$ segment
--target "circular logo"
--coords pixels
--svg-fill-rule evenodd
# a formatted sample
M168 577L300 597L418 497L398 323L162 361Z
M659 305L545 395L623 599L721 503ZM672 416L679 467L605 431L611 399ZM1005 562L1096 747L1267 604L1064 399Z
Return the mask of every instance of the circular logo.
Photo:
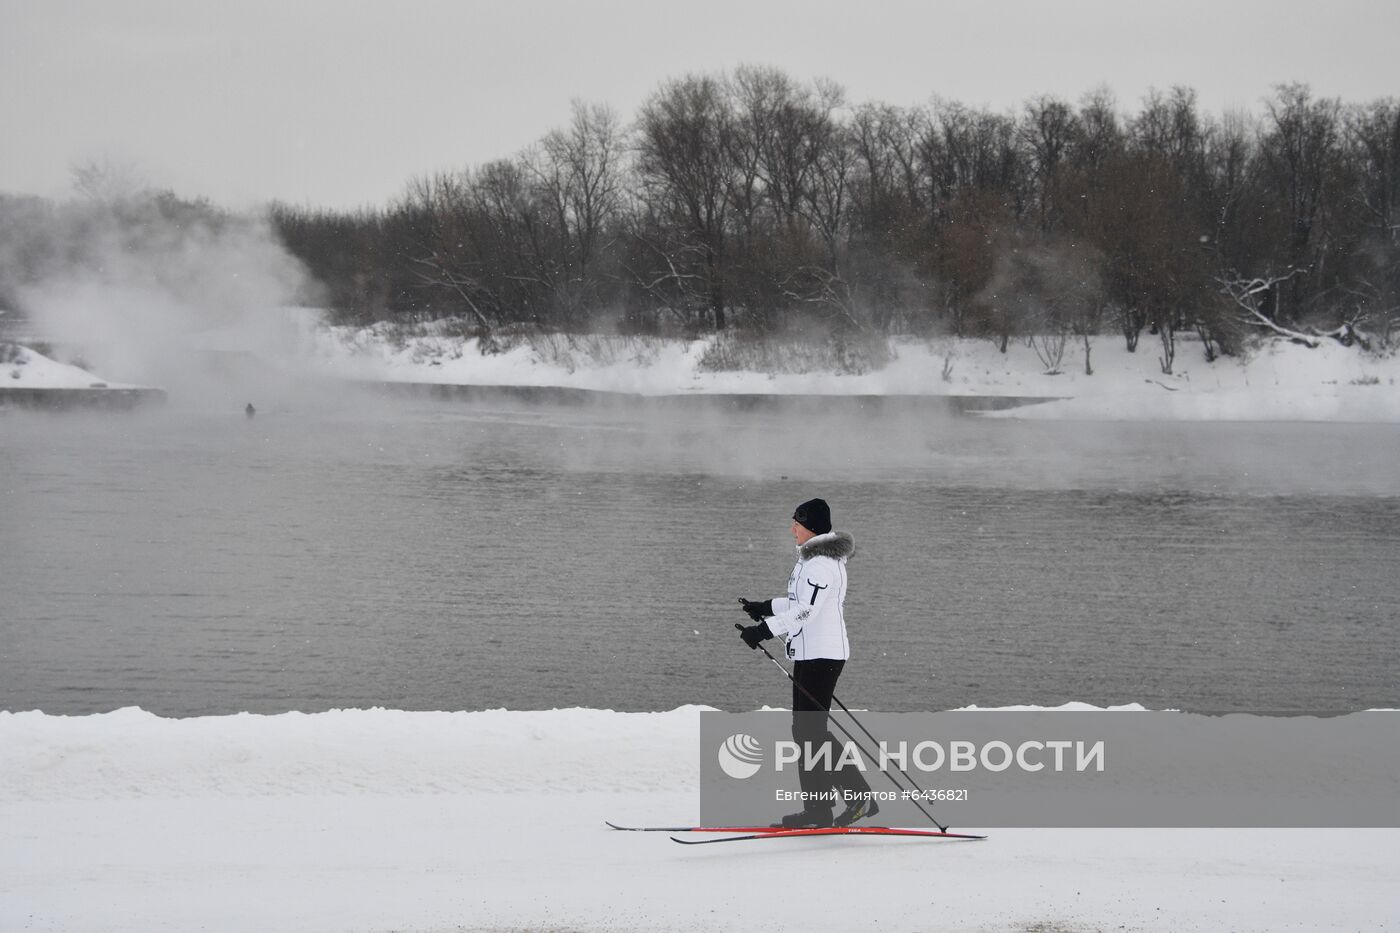
M751 777L759 771L762 763L762 748L757 739L747 734L733 734L723 742L718 751L718 760L722 770L731 778L742 780Z

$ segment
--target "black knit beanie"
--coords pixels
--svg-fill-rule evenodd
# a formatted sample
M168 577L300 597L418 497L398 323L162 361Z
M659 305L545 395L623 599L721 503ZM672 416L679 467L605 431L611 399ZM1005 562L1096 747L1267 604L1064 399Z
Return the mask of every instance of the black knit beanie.
M796 508L793 517L797 522L816 534L824 534L830 532L832 528L830 509L827 503L823 499L815 498L802 503Z

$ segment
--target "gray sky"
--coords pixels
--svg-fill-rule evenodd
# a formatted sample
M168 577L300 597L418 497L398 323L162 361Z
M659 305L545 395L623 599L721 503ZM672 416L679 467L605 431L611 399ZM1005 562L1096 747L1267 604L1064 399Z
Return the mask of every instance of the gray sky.
M494 4L477 0L277 0L0 0L0 191L66 195L73 163L93 160L133 165L147 183L239 207L271 198L336 207L388 203L414 175L511 154L567 120L570 98L609 103L627 119L664 78L748 63L778 66L799 79L827 76L845 85L852 102L920 103L933 95L1004 109L1046 92L1075 100L1098 83L1111 86L1123 107L1134 107L1150 86L1193 85L1209 111L1240 105L1257 111L1275 82L1305 80L1317 94L1356 102L1400 93L1400 1L1334 0L1329 3L1276 0L1090 0L958 2L701 0L516 0Z

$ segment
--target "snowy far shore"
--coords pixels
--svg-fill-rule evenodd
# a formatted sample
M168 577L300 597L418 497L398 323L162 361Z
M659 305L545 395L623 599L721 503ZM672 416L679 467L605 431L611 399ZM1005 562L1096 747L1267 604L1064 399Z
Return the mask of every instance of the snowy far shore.
M0 389L136 389L140 386L108 381L78 366L55 361L29 348L15 344L0 344Z
M431 334L407 337L387 326L360 329L328 328L316 331L314 355L321 369L356 379L490 386L548 386L654 395L717 393L803 395L889 395L1047 398L1057 401L998 411L996 417L1045 419L1400 422L1400 355L1374 355L1330 341L1315 349L1275 340L1265 341L1239 357L1224 357L1207 364L1199 341L1189 334L1180 336L1172 376L1161 373L1159 341L1145 334L1136 352L1128 353L1123 339L1106 335L1093 341L1090 357L1093 375L1085 375L1083 344L1067 343L1056 374L1050 375L1033 347L1014 341L1003 355L989 340L950 338L893 340L893 360L878 370L863 373L793 372L774 374L704 370L701 362L714 338L696 340L552 336L518 344L505 352L482 355L475 339Z
M325 377L360 381L504 387L550 387L652 396L721 394L764 395L916 396L1048 400L981 414L985 417L1111 421L1115 420L1400 422L1400 353L1378 354L1328 341L1313 349L1273 338L1251 345L1245 353L1208 362L1195 335L1180 334L1171 376L1162 373L1160 341L1145 333L1136 352L1127 352L1123 338L1104 334L1091 342L1092 376L1085 373L1083 344L1067 342L1055 374L1049 374L1042 356L1024 341L1013 341L1004 354L988 339L893 339L890 361L867 372L833 372L805 360L783 357L783 372L715 371L704 362L716 339L540 335L514 339L505 351L482 354L478 339L460 336L460 325L441 323L408 328L382 324L364 328L325 327L314 309L285 309L249 325L194 335L148 349L145 356L187 356L196 370L210 354L243 359L291 377ZM47 359L30 348L0 369L0 388L130 387L76 367ZM140 348L123 348L125 357L141 357Z
M82 717L0 712L0 929L8 931L219 931L534 930L845 930L890 929L1009 931L1388 930L1400 925L1400 830L1133 830L997 829L986 842L958 843L864 838L787 840L692 848L675 845L662 834L614 833L602 821L668 825L697 818L698 706L660 713L620 713L603 710L424 712L365 710L166 719L135 709Z

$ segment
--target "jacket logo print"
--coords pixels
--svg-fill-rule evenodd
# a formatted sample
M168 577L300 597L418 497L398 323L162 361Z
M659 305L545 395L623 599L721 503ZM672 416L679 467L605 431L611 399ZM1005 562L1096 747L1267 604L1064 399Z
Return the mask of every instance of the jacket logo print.
M808 578L807 582L812 588L812 594L810 603L815 606L815 601L819 592L829 587L829 585L818 585L814 583Z

